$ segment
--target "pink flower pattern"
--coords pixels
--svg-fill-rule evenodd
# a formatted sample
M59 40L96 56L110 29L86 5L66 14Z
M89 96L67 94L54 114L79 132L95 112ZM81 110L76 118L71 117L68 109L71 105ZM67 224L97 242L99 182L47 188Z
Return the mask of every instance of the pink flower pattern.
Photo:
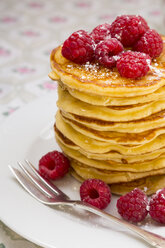
M59 23L63 23L67 22L67 18L66 17L54 16L55 17L51 17L50 20L49 18L50 22Z
M101 21L106 21L115 19L116 15L114 14L102 14L104 15L100 15L99 18Z
M0 57L8 57L11 53L9 50L2 47L0 47Z
M15 23L17 20L17 18L16 17L6 16L2 18L1 17L0 21L7 24L11 23Z
M50 90L56 90L57 88L57 83L49 81L45 81L44 83L39 85L40 88Z
M7 111L6 109L6 111L2 113L4 116L9 116L10 115L18 109L19 109L19 106L15 107L9 107Z
M20 33L23 35L29 37L35 37L40 36L40 33L32 30L26 30Z
M75 4L77 6L75 7L83 8L87 8L91 7L91 3L89 2L79 2Z
M154 10L149 13L154 16L158 16L162 14L161 13L160 10Z
M20 74L31 74L35 72L36 70L33 68L29 68L25 66L22 67L14 68L13 71Z
M44 7L45 6L41 3L37 2L31 2L30 4L29 2L29 7L36 9L39 9Z

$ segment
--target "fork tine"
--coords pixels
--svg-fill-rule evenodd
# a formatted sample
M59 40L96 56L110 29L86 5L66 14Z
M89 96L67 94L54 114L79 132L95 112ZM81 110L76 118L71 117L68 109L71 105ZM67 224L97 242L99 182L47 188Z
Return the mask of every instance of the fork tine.
M47 189L39 183L39 181L33 176L32 175L23 165L21 162L17 162L19 166L26 175L37 188L41 191L42 191L43 194L46 194L44 195L50 198L51 198L55 197L51 194L51 192L49 193Z
M48 198L38 190L30 180L27 179L29 178L25 178L25 175L24 175L17 169L9 165L10 166L8 166L10 170L15 177L16 179L29 194L35 198L35 199L44 204L47 204L48 200Z
M70 199L69 196L68 196L63 192L56 186L52 183L45 179L41 176L40 175L31 162L26 159L25 160L25 161L29 167L30 167L33 172L45 185L49 189L54 193L57 195L59 195L63 197L64 198L69 200Z

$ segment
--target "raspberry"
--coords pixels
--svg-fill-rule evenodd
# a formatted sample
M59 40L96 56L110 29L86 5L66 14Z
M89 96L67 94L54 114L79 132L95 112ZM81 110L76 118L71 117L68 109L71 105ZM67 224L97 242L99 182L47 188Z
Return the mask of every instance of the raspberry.
M143 52L147 54L152 58L158 57L161 53L163 49L163 41L160 35L154 30L148 30L140 39L134 46L133 49L136 51Z
M68 159L60 152L56 151L52 151L43 156L39 161L39 171L42 176L48 179L53 179L51 180L57 179L64 176L68 171L69 170L69 166L70 164Z
M101 64L109 68L114 67L116 65L116 61L118 57L117 55L121 52L123 51L123 45L118 40L114 38L110 38L102 41L96 46L95 53L95 57L100 63Z
M156 194L152 196L150 201L149 204L149 213L152 218L156 221L160 223L165 224L165 188L161 190L158 190L156 193Z
M147 197L143 191L137 188L135 188L135 189L125 195L122 196L118 199L117 204L118 211L119 213L125 220L130 221L136 223L142 221L146 217L148 213L147 208L148 204L148 200Z
M101 41L105 39L108 35L108 37L112 36L110 34L110 29L111 25L107 23L101 25L99 25L95 28L94 28L90 34L97 45L100 41Z
M90 35L85 31L84 30L80 30L76 32L75 32L66 40L65 41L62 48L62 55L66 58L78 64L82 64L92 60L94 56L94 42Z
M111 36L118 39L124 46L128 47L133 45L149 28L146 21L140 16L132 15L121 15L123 16L118 16L115 21L111 24Z
M81 200L90 204L100 209L103 209L107 207L111 200L111 194L109 186L104 182L102 180L96 179L88 179L84 181L80 187L80 194Z
M147 54L138 52L128 51L124 53L123 53L117 62L117 68L121 76L134 79L142 77L146 75L150 68L149 67L149 66L151 62L151 58Z

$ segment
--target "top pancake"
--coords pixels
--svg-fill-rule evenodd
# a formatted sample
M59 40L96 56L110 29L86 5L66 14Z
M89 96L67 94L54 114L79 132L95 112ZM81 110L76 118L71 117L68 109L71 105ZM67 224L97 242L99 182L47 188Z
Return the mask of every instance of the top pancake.
M163 35L164 47L163 52L159 58L155 59L152 63L151 68L147 75L139 79L130 79L121 77L116 68L110 69L103 67L96 63L88 63L81 65L76 64L64 58L61 53L61 46L56 48L52 51L50 59L52 71L49 75L51 79L56 80L56 79L60 80L67 86L74 89L88 93L93 93L97 95L105 96L122 97L129 97L146 95L151 93L157 90L161 87L165 85L165 38Z

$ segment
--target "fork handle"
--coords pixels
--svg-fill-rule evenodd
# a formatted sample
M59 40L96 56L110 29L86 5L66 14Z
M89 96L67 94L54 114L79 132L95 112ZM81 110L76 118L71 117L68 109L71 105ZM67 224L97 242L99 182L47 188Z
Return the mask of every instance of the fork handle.
M135 233L144 240L148 243L154 247L159 248L165 248L165 237L152 233L140 228L137 226L125 221L126 220L120 219L106 212L99 209L84 202L80 201L68 201L68 204L65 204L77 207L78 207L91 212L101 217L105 218L114 222L117 223L123 227L123 226Z

